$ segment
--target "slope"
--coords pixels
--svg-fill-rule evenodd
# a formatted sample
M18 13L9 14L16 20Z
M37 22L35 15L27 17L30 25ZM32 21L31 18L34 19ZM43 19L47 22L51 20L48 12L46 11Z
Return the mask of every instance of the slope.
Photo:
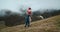
M25 28L24 25L24 24L11 27L8 27L3 29L2 28L0 32L60 32L60 24L59 26L60 19L60 15L56 15L58 16L51 17L43 20L39 20L31 23L31 27L29 27Z

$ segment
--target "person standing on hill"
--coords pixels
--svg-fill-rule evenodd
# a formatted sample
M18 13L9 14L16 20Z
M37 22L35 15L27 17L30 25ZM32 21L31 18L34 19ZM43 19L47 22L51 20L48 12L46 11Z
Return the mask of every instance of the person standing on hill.
M25 23L25 27L29 27L30 26L31 18L31 14L32 16L31 12L31 8L28 8L27 12L26 10L26 16L25 21L26 19Z

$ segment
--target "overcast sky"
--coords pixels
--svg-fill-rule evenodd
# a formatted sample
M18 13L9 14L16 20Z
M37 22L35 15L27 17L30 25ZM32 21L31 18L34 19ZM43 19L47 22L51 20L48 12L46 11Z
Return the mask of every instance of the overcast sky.
M13 11L17 11L15 12L19 11L19 8L23 6L26 7L31 7L32 9L32 10L45 9L52 9L52 8L56 9L60 9L60 0L0 0L0 10L3 9L8 9Z

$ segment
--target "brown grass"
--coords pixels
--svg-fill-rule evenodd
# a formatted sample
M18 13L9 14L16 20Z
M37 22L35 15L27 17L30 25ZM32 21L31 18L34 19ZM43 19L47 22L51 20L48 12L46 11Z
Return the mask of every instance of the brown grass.
M46 19L42 20L40 20L36 21L31 23L31 27L29 27L25 28L24 25L25 24L15 26L2 29L1 28L1 32L60 32L60 28L56 28L60 26L57 26L59 20L60 22L60 15L56 16Z

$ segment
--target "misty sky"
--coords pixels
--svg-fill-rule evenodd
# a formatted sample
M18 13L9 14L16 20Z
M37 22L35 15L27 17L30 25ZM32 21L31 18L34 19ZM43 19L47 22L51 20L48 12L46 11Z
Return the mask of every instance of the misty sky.
M24 6L24 8L29 7L33 8L32 9L32 10L45 9L53 9L51 8L56 9L60 9L60 0L0 0L0 10L3 9L8 9L16 12L19 11L19 8Z

